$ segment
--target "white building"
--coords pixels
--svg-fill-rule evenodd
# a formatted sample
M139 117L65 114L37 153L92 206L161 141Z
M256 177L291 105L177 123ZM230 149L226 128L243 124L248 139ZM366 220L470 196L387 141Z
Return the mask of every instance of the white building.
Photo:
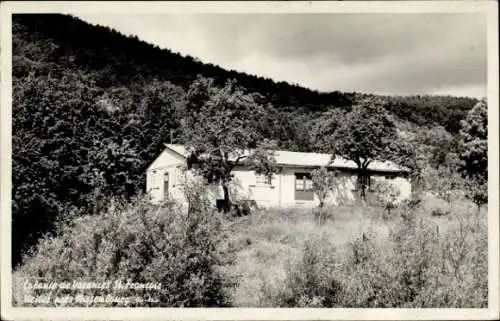
M234 177L230 191L231 200L255 200L258 206L273 207L284 207L302 205L315 205L319 202L312 189L311 171L322 166L338 170L338 185L327 199L327 203L337 204L355 201L359 194L356 190L356 177L357 165L353 162L338 158L330 165L331 155L327 154L283 151L277 150L274 154L277 163L281 170L270 181L242 165L236 166L233 171ZM167 198L182 199L183 195L183 187L187 177L193 177L186 169L187 152L182 145L167 144L165 149L152 163L147 170L147 179L146 188L153 202L158 202ZM387 180L396 186L400 191L400 198L408 198L412 190L407 171L389 162L372 162L369 167L371 184L377 180ZM208 189L216 199L223 199L221 186L207 185Z

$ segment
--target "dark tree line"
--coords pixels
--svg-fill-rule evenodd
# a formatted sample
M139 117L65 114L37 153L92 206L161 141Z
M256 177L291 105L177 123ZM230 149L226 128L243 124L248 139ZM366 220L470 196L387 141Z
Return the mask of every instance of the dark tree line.
M453 134L458 134L460 127L460 121L464 119L469 111L479 101L474 98L465 97L416 95L418 96L405 96L383 97L389 102L387 109L402 119L408 120L420 126L439 125L443 126L447 131Z
M139 40L135 37L127 37L109 28L100 26L93 26L71 16L45 14L47 15L15 15L13 21L23 25L17 27L34 37L42 37L57 44L50 55L54 58L64 57L60 64L70 64L86 69L99 70L101 74L100 81L103 86L119 83L127 84L141 78L157 77L163 80L167 80L186 89L196 78L198 74L214 79L215 83L222 86L230 79L237 79L239 84L252 92L260 93L270 102L277 107L296 106L303 106L309 110L324 110L330 106L345 106L351 103L352 94L347 94L339 92L322 93L284 82L276 82L270 79L222 69L218 66L211 64L204 64L192 57L179 54Z

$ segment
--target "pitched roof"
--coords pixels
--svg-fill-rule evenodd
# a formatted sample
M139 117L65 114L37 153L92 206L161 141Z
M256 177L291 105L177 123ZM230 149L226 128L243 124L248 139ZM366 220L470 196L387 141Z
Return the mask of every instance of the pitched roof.
M332 165L330 162L331 160L331 154L321 153L315 153L295 152L280 150L274 150L274 156L278 165L306 167L317 167L326 166L336 168L353 169L357 169L356 163L350 160L347 160L341 157L336 157ZM373 171L394 172L403 172L407 170L398 166L392 162L388 161L384 162L374 161L368 166L368 169ZM171 144L164 145L169 149L187 158L188 154L183 145Z

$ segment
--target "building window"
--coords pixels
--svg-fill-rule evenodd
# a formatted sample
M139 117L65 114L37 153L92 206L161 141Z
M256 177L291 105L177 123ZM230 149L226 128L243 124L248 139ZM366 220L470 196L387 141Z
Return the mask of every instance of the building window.
M296 173L295 176L295 199L298 200L306 200L310 201L314 200L313 184L312 182L311 175L308 173Z
M270 177L266 175L256 174L256 185L270 185L271 183L271 179Z
M163 185L164 194L164 198L168 198L169 192L169 172L165 172L164 174Z

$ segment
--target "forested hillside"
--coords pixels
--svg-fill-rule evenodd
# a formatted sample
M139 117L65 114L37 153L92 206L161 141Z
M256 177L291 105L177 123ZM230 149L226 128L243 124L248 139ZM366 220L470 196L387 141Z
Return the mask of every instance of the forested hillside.
M12 178L13 212L13 266L21 261L21 254L36 242L46 231L50 231L57 220L69 213L96 211L110 197L129 197L144 190L144 170L167 142L179 142L180 121L190 84L199 76L213 78L215 84L221 86L232 78L265 108L267 118L262 120L266 137L277 141L280 148L301 151L317 151L325 149L324 137L335 129L335 114L347 111L354 102L365 94L333 92L323 93L286 83L224 69L154 46L104 27L90 25L73 17L60 15L14 15L12 28L13 40L13 105L12 136L13 158ZM423 127L445 129L421 144L440 146L444 140L439 137L455 135L467 113L478 101L474 98L412 96L408 97L383 97L388 103L388 108L401 126L414 132L422 131Z

